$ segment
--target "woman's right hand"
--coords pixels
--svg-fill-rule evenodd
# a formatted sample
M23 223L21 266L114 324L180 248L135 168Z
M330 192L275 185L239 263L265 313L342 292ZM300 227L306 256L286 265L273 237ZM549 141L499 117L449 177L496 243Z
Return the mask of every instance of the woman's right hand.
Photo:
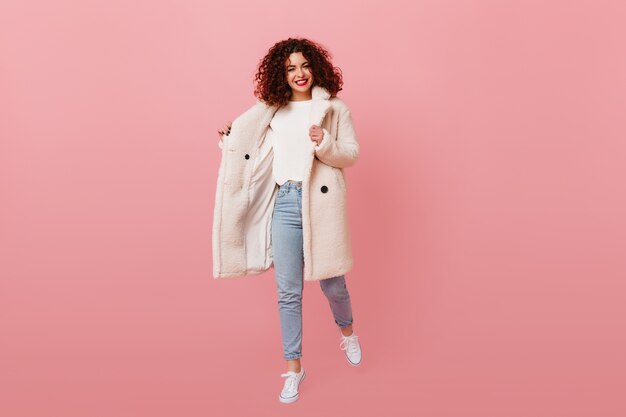
M224 134L229 135L232 126L232 122L228 122L221 130L218 130L219 135L221 140Z

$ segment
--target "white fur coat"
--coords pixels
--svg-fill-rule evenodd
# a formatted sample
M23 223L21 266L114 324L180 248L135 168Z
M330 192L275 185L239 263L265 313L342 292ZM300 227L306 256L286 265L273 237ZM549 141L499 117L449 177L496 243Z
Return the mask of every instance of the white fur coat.
M257 275L273 267L271 232L272 215L278 186L272 176L273 148L265 139L271 121L278 107L268 105L260 101L232 121L231 132L219 141L222 154L218 175L214 212L212 241L214 278L229 278ZM310 124L321 125L325 134L319 146L310 141L310 150L302 183L302 213L304 268L304 279L310 281L325 279L346 273L353 267L353 260L347 213L347 189L343 169L356 163L359 153L359 146L348 106L338 97L330 98L330 93L319 85L312 88L312 100Z

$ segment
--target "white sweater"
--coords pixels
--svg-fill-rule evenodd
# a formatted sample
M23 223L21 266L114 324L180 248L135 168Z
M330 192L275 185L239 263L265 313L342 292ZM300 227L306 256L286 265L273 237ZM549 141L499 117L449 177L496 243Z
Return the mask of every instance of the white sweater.
M268 137L273 148L273 177L277 184L281 185L288 180L303 181L306 156L314 144L309 137L309 125L312 100L305 101L291 101L285 106L280 108L275 114L270 123L270 128L268 132Z

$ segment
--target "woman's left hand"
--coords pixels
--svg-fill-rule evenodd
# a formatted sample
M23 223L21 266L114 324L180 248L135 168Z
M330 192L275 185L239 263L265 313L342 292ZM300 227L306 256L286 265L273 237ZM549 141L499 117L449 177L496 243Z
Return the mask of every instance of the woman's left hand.
M324 132L321 126L316 125L312 125L309 131L309 135L312 141L314 141L318 144L322 141L324 133Z

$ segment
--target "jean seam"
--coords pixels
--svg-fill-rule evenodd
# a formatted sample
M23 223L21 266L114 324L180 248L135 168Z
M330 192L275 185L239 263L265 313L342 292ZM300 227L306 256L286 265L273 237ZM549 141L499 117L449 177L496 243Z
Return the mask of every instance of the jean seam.
M300 218L302 218L302 210L301 206L302 202L301 200L302 196L301 195L301 191L297 190L297 196L296 194L297 199L298 207Z

